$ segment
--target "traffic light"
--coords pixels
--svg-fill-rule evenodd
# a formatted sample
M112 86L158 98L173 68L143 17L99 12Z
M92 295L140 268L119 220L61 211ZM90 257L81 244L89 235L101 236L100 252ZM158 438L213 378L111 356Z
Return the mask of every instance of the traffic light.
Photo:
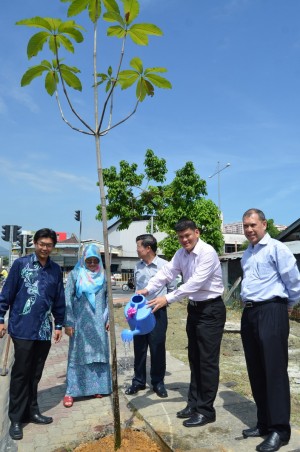
M26 248L32 247L33 245L33 235L27 235L26 238Z
M80 221L81 219L81 214L80 210L76 210L75 213L74 217L76 221Z
M22 226L14 225L13 228L13 242L21 241L20 240L22 228Z
M23 235L19 235L17 240L17 244L20 246L21 250L21 254L23 254L25 242L25 236Z
M2 232L2 240L6 241L10 241L10 225L3 225L2 228L3 229Z

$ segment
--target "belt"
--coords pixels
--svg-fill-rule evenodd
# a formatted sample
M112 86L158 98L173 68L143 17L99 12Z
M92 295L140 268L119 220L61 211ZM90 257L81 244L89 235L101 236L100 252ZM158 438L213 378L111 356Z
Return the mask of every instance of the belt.
M223 301L221 296L218 296L218 297L211 299L204 300L200 301L192 300L189 299L189 305L195 307L202 306L204 304L209 304L218 301Z
M269 300L261 301L255 302L257 301L245 301L244 303L244 307L247 308L251 308L259 306L266 304L272 303L276 302L277 303L287 304L288 299L287 298L275 297Z

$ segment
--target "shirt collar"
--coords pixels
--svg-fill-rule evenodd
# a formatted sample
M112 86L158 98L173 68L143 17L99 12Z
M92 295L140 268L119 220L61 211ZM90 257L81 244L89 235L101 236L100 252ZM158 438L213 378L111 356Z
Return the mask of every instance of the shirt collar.
M199 255L201 250L203 241L199 238L195 246L192 250L193 251L189 252L188 251L184 249L184 252L186 256L191 256L189 255L194 254Z
M42 268L42 266L38 258L37 257L36 253L33 253L31 256L32 263L38 263ZM47 261L44 267L46 267L50 266L51 262L50 258L49 257L48 255Z
M142 258L141 261L145 266L149 266L153 264L153 265L157 266L158 256L156 255L151 263L147 264Z
M249 248L254 249L259 246L263 246L267 245L271 238L269 234L270 233L266 233L262 239L255 245L253 247L250 243Z

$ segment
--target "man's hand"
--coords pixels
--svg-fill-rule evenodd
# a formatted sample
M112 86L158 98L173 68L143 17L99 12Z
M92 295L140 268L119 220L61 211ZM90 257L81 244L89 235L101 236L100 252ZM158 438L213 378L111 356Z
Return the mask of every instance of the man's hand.
M152 308L152 313L165 306L167 306L167 300L165 296L160 296L162 297L158 297L146 302L148 308Z
M293 310L293 309L292 305L291 307L288 307L288 316L290 317Z
M72 327L66 326L65 329L65 334L70 337L72 337L74 334L74 328Z
M62 337L62 330L55 330L54 333L53 338L54 336L54 343L56 343L60 342L60 341Z
M5 336L6 332L6 325L4 324L0 324L0 338L3 338Z
M145 289L139 289L141 290L137 290L136 293L142 295L147 296L148 295L148 291Z
M110 326L109 322L107 322L105 328L108 333L110 330Z

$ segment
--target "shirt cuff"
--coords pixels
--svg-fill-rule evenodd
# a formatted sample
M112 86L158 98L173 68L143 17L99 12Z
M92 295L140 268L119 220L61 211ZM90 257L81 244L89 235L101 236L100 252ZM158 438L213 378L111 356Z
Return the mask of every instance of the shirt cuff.
M62 325L55 325L55 330L62 330Z
M169 292L171 293L167 293L165 296L167 301L167 304L170 304L176 301L176 299L173 299L172 294L172 292Z

